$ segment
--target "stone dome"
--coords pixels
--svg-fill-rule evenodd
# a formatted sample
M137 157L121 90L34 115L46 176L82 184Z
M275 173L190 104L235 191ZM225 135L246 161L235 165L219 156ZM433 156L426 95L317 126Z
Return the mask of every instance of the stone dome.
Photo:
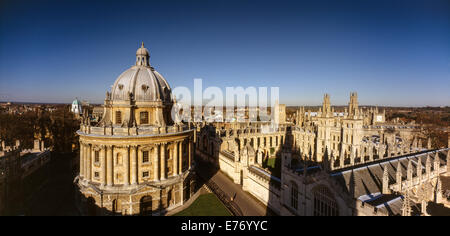
M172 103L172 99L171 88L163 76L150 66L149 61L149 55L148 51L143 45L136 51L136 65L128 69L117 78L111 90L111 100L114 102L133 100L137 102L153 102Z

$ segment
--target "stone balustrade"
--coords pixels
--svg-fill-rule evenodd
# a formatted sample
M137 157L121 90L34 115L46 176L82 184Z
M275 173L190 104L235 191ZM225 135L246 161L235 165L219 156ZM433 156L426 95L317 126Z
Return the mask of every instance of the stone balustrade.
M81 125L79 132L80 132L86 135L90 135L113 136L131 136L144 135L148 136L153 135L157 135L183 132L191 130L187 125L179 125L160 127L151 126L145 127L106 127L108 126L103 127L99 127L87 125Z

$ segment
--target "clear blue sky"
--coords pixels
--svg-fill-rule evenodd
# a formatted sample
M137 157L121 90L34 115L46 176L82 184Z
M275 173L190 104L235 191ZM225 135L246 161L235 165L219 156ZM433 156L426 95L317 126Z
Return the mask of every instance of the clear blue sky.
M350 91L358 91L360 104L401 106L450 105L450 2L434 0L418 1L313 1L309 2L293 1L169 1L136 2L128 1L29 1L13 0L0 3L0 100L44 102L70 102L76 97L98 103L102 102L106 92L121 73L134 64L136 50L143 40L151 55L151 63L168 81L172 87L180 86L193 87L193 78L204 78L204 86L216 86L224 88L228 86L280 86L281 102L290 105L316 105L321 103L324 92L330 93L332 105L347 104Z

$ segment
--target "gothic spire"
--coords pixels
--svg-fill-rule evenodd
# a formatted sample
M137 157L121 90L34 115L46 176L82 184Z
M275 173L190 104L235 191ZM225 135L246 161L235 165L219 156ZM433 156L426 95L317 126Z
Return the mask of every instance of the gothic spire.
M403 201L402 208L402 216L411 216L411 209L409 195L409 191L406 191Z
M438 203L438 204L442 202L442 184L439 177L437 178L436 189L435 195L436 197L436 203Z
M409 158L407 169L407 179L408 181L412 181L413 173L412 167L412 163L410 159Z
M402 177L401 164L399 159L398 162L398 163L396 171L396 177L397 191L401 191L402 181Z
M431 174L431 163L429 154L427 154L425 166L425 172L428 178Z
M382 193L385 194L389 194L389 177L387 167L387 165L384 165L383 176L382 189Z
M421 156L418 157L417 165L416 174L419 180L422 179L422 165Z
M436 176L440 175L439 174L440 164L439 152L436 152L434 160L434 171Z

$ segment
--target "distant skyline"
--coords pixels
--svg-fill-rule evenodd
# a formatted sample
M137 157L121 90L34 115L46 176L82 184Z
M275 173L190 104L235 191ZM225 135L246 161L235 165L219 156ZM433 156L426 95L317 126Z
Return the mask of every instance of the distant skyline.
M350 91L358 92L359 103L363 105L398 106L450 106L450 2L442 0L420 1L246 1L109 1L6 1L0 2L0 101L40 102L47 103L69 103L76 98L94 103L102 103L106 92L120 74L134 64L136 51L143 40L150 53L150 64L165 77L172 88L183 86L193 89L194 78L203 78L204 87L216 86L224 89L228 86L280 87L280 102L289 106L320 105L324 93L330 94L332 105L344 105L348 103Z

